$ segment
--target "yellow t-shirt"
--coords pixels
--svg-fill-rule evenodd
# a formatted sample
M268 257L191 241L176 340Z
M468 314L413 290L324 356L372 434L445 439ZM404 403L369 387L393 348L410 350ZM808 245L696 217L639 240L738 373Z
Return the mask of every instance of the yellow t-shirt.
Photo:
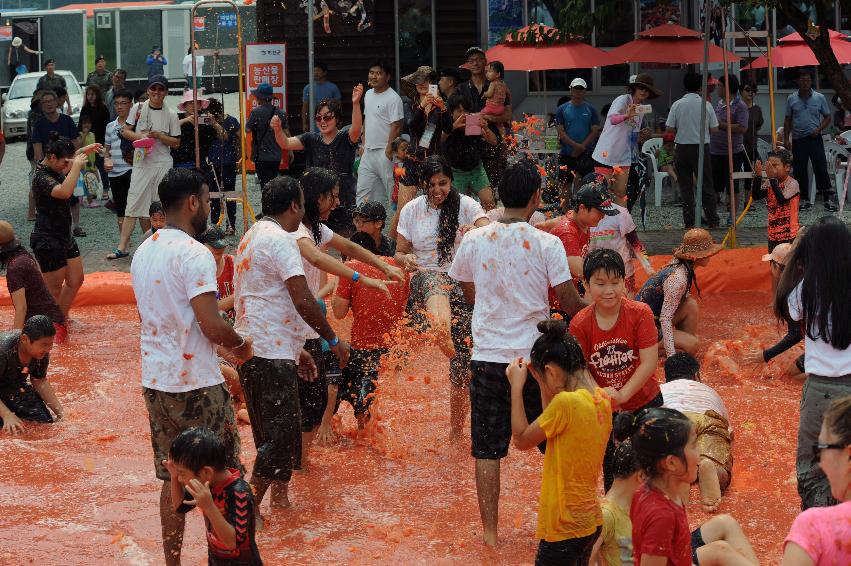
M554 398L536 421L548 438L544 460L536 537L550 542L554 542L591 535L602 523L601 509L597 496L597 481L601 471L605 450L612 426L612 412L610 398L598 387L593 394L584 389L573 392L560 392Z
M616 503L607 499L603 499L601 504L603 520L600 554L606 566L634 566L634 555L632 543L632 524L629 512Z

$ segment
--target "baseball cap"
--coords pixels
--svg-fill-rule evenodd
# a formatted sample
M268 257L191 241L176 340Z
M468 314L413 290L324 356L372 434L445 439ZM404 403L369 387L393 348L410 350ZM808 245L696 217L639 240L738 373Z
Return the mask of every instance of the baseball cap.
M587 85L586 81L581 78L577 77L578 78L573 79L568 87L573 88L578 88L587 89Z
M150 88L151 86L158 85L162 86L168 90L168 82L166 78L162 75L154 75L148 80L147 87Z
M252 91L252 93L256 98L268 100L274 98L274 91L272 87L269 83L264 82L260 84L257 88Z
M386 216L387 216L385 207L379 202L373 201L364 201L354 209L353 216L360 216L368 220L375 220L386 221Z
M224 232L217 226L210 226L209 228L197 236L197 240L201 243L209 245L216 249L224 249L229 245L224 239Z
M104 61L106 60L104 55L102 54L96 57L95 63L99 62L100 61Z
M595 208L607 216L613 216L619 214L620 211L613 206L611 198L607 191L600 183L592 182L583 184L574 195L572 201L573 206L583 205L587 208Z
M762 256L762 261L764 262L773 261L781 265L785 265L790 251L792 247L790 243L781 243L775 247L771 253Z

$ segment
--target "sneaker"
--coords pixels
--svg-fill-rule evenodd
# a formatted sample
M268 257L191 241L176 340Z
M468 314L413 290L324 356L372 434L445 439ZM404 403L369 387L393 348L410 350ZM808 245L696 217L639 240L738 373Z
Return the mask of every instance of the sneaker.
M838 212L839 208L837 200L835 196L827 198L824 204L825 210L831 212Z
M812 204L808 201L806 200L802 200L799 205L799 210L804 211L809 210L812 208Z
M73 236L76 237L87 237L87 233L79 226L73 229Z

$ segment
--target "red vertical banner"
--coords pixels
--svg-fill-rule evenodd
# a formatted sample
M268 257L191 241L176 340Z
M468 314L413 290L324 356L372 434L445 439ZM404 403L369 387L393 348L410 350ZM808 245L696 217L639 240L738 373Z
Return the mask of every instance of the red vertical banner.
M245 45L245 75L246 117L259 103L251 93L262 83L268 83L273 89L272 105L286 111L286 43L253 43ZM288 152L282 151L281 169L288 169Z

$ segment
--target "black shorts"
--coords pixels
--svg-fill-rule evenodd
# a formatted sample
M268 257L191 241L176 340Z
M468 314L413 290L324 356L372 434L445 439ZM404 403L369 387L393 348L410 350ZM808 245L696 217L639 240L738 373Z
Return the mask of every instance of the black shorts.
M702 536L701 530L700 526L691 533L691 538L692 560L694 566L699 566L699 562L697 554L697 550L701 547L705 546L706 544Z
M371 405L379 375L381 357L387 353L388 349L378 349L364 350L352 349L347 367L343 368L337 396L337 405L343 401L350 403L356 415L366 413Z
M304 348L312 356L317 367L317 379L310 381L298 380L298 389L301 412L301 424L303 433L313 431L321 423L327 402L327 380L321 342L320 338L306 340Z
M75 239L73 237L68 241L63 241L50 238L37 237L30 240L33 251L42 273L47 273L59 270L67 266L68 260L80 257L81 253Z
M477 459L501 459L507 455L512 434L511 417L510 385L506 377L507 363L484 362L473 360L471 364L472 377L469 385L471 406L471 426L472 456ZM539 386L534 379L527 379L523 392L523 397L526 416L531 424L543 411Z
M554 542L548 542L544 539L540 540L535 560L535 566L555 566L588 564L595 543L602 531L602 527L597 527L595 532L587 536Z
M15 389L11 391L0 393L0 399L7 407L11 411L19 418L23 420L45 423L53 423L53 417L42 399L31 385L27 383L23 387ZM4 422L0 417L0 427Z
M112 199L115 206L115 212L119 218L123 218L125 215L127 200L131 179L132 170L117 176L110 178L110 188L112 192Z

